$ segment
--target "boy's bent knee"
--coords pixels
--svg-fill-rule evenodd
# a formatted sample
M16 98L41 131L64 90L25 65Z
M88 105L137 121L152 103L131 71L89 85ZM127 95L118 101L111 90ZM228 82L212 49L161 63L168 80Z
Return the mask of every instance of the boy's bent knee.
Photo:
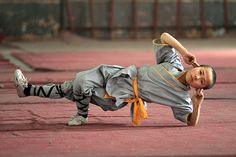
M68 81L64 82L61 86L61 89L63 93L65 95L65 99L66 98L70 100L73 100L73 81Z

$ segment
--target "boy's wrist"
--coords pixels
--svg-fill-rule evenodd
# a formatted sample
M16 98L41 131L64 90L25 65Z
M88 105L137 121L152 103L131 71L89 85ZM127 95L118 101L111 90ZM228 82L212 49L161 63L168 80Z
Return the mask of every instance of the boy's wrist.
M185 57L189 55L189 53L187 49L185 47L182 51L182 55Z
M202 103L204 99L204 96L199 96L196 94L192 97L193 105L196 106L200 106Z

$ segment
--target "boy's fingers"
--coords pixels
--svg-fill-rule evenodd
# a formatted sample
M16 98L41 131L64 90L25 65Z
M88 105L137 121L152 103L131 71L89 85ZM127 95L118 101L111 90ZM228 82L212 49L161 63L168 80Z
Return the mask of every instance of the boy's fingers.
M199 93L203 93L203 89L201 89L200 88Z
M203 89L197 89L197 95L199 96L203 96Z
M197 93L197 95L201 97L202 95L203 97L203 89L199 89Z
M195 67L199 67L200 65L196 62L192 62L192 66Z

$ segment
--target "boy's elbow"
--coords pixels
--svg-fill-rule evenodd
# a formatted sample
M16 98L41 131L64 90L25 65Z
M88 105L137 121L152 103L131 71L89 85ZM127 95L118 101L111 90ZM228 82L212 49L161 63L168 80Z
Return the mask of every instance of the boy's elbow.
M167 40L170 36L170 34L166 32L165 32L163 33L162 33L160 38L162 43L164 44L168 44L166 42Z
M194 116L192 113L188 115L187 120L187 125L190 126L196 126L198 124L199 118L199 117Z
M165 32L161 34L161 38L165 38L170 35L169 33Z
M188 124L188 126L193 127L197 126L195 125L197 124Z
M162 36L163 34L163 36L168 34L170 33L164 32L160 35Z
M192 126L193 127L197 126L197 122L191 122L187 124L189 125L187 126Z

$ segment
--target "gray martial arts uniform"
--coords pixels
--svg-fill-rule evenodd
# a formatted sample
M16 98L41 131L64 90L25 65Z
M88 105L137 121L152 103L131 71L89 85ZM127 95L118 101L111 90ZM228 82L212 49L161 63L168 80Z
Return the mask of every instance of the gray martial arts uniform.
M126 68L120 66L106 65L101 65L93 69L77 73L75 80L66 82L61 85L56 85L34 86L31 89L31 95L53 98L60 98L65 97L76 102L78 110L78 114L86 116L88 113L88 108L90 102L101 107L104 110L117 110L128 104L124 101L129 98L135 98L133 88L133 81L137 76L138 82L139 97L148 102L152 102L169 106L171 107L175 118L183 122L187 123L187 117L192 111L192 104L190 96L187 92L190 88L179 82L176 78L182 74L183 74L184 70L179 57L174 48L167 46L162 46L158 47L154 47L154 52L155 50L157 65L144 65L138 69L133 65ZM116 98L116 100L104 98L105 93Z

